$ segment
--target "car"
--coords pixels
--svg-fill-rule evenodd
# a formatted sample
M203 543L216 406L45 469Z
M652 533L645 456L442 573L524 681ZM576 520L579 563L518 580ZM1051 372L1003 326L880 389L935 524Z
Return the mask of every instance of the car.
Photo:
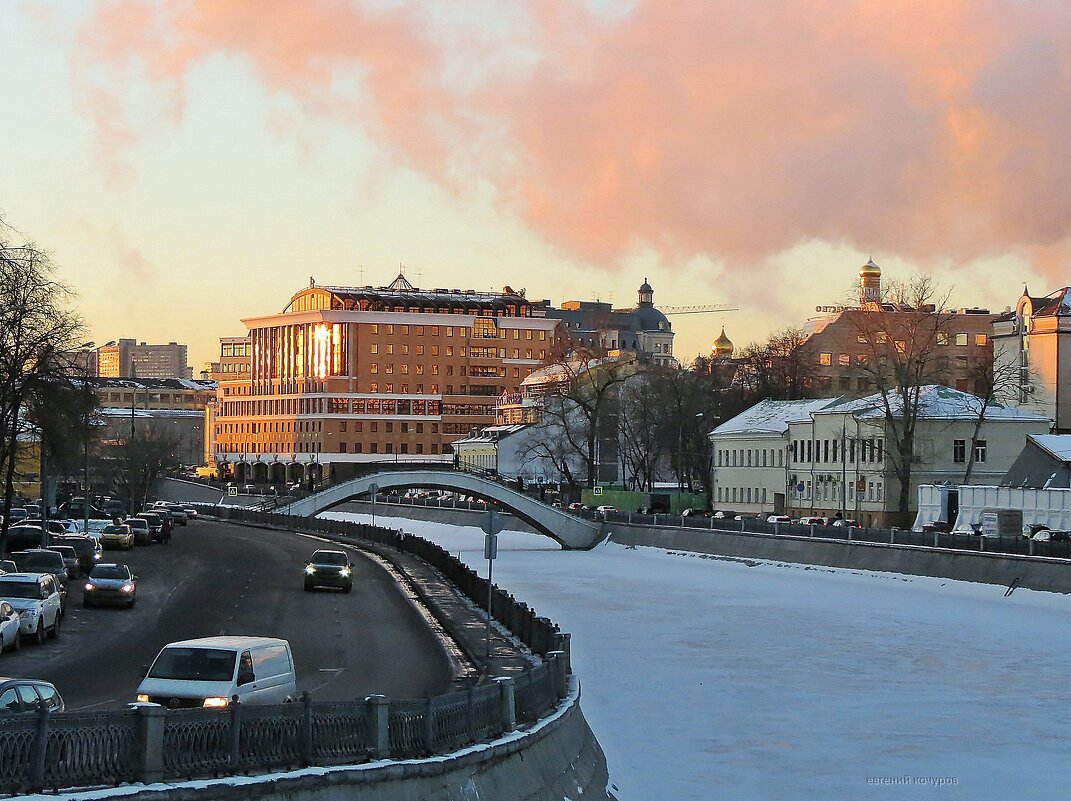
M0 600L0 650L8 650L17 651L21 646L21 619L19 614L9 602Z
M14 507L9 510L8 516L10 524L16 524L30 517L30 513L26 508L20 507Z
M190 506L182 506L187 515L187 520L194 520L198 518L199 514L198 510L194 507Z
M792 521L790 517L786 515L780 514L772 514L766 517L766 522L771 523L791 523Z
M732 511L724 510L721 510L714 512L713 517L720 520L725 519L731 520L736 518L736 512Z
M945 521L931 521L924 524L921 529L923 533L950 533L952 530L952 525Z
M54 575L65 595L68 582L67 564L63 555L53 550L41 548L35 548L13 553L11 558L19 568L19 572L36 573L49 573Z
M54 539L52 544L44 549L59 553L63 559L68 579L76 578L81 571L78 554L72 546L63 544L56 544Z
M23 714L36 714L42 707L52 712L63 712L65 708L64 701L55 686L51 683L43 680L24 678L8 678L0 677L0 717Z
M61 537L53 537L54 546L69 546L73 548L77 555L79 571L84 575L88 574L101 558L103 549L99 540L89 536L79 535L69 535Z
M570 511L578 511L583 509L583 504L578 502L575 502L568 504L567 509Z
M0 560L0 574L5 573L13 573L18 572L18 568L14 561L7 559Z
M1042 523L1032 523L1023 525L1023 538L1030 539L1036 534L1041 531L1049 530L1049 526Z
M124 605L128 608L133 608L136 603L137 577L132 574L128 566L114 563L100 563L93 568L84 586L83 606L88 607L106 603L114 603Z
M111 524L104 529L101 535L100 542L103 548L108 550L113 549L119 549L128 550L133 548L135 543L135 538L134 531L131 525L127 524ZM145 526L147 531L147 522Z
M856 520L848 518L835 518L830 525L837 527L858 527L858 523Z
M825 517L810 516L808 517L800 517L797 524L804 525L812 525L823 526L827 525Z
M20 524L9 528L5 547L8 554L15 552L39 547L43 539L43 530L38 526Z
M20 526L30 526L35 527L43 531L47 529L51 534L59 534L76 533L72 522L72 526L69 530L65 522L71 522L53 519L49 519L47 523L39 518L28 518L20 522Z
M145 520L149 526L151 538L153 542L163 542L164 538L164 517L168 515L167 510L153 511L144 511L144 510L134 515L135 518L139 518Z
M345 552L321 549L316 551L305 564L304 573L304 591L311 591L318 587L338 587L345 593L351 592L353 584L352 571L354 564Z
M58 638L61 622L61 598L59 584L51 573L15 573L0 576L0 600L6 601L20 614L21 632L22 637L30 636L40 643L44 642L46 635Z
M685 508L681 513L681 517L705 517L709 514L705 511L700 509L692 508Z
M1060 530L1042 529L1031 536L1032 541L1050 542L1064 542L1071 541L1071 532Z
M93 518L88 521L89 525L82 533L87 536L96 539L103 532L104 528L112 523L112 519Z
M136 545L150 545L153 541L153 534L148 520L139 516L127 518L122 522L133 530L134 541Z
M609 513L615 513L619 511L617 508L611 505L599 505L595 510L598 514L605 515Z
M185 526L188 524L188 515L183 507L169 502L157 501L153 505L150 511L156 511L160 509L164 509L171 513L173 518L174 523Z

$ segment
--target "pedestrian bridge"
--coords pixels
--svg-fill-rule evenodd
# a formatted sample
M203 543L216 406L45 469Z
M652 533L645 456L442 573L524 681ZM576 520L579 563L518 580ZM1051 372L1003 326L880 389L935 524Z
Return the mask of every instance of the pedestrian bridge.
M567 549L591 549L604 538L601 522L582 519L494 481L469 473L451 470L412 469L408 470L381 470L335 484L317 493L273 510L279 513L310 517L360 496L370 494L373 485L380 491L391 489L425 488L457 492L493 501Z

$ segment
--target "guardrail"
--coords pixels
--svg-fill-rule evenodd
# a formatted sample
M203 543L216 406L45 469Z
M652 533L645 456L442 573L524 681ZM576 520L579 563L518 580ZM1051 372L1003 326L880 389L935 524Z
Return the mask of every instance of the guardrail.
M92 713L51 713L42 707L37 714L0 720L0 792L7 793L221 776L320 765L357 764L375 759L413 759L448 753L536 722L556 709L568 692L570 678L569 637L550 621L487 582L440 547L421 538L363 524L314 518L302 522L302 529L369 540L412 553L430 563L484 609L490 591L492 615L544 661L518 676L429 698L394 700L378 695L354 702L317 702L306 692L298 703L249 707L234 702L228 709L172 709L142 704L133 709ZM291 516L195 504L229 520L286 527L295 523Z

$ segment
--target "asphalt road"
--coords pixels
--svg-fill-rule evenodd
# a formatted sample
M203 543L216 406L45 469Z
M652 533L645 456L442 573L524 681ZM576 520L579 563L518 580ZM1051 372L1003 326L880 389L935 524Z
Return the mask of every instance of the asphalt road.
M132 609L81 607L81 580L73 580L59 639L0 655L0 675L43 678L57 685L70 711L120 708L133 699L144 668L164 644L188 638L226 634L283 637L290 642L296 662L298 691L308 690L317 700L353 700L378 692L393 698L413 698L447 691L452 677L447 659L435 634L384 568L360 551L294 534L199 519L185 527L177 526L169 545L140 546L131 551L105 551L104 560L129 564L139 579L137 605ZM355 563L353 591L347 595L333 589L306 593L302 586L304 562L317 547L349 550Z

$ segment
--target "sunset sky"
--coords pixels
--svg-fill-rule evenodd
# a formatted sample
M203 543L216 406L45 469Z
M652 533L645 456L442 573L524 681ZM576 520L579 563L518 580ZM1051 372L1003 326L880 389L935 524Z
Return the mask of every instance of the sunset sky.
M216 353L218 337L245 333L239 318L278 311L307 282L385 285L404 264L410 281L423 287L526 288L529 298L606 300L630 306L645 275L660 305L732 303L739 312L674 318L679 359L706 352L723 324L738 346L808 318L816 305L842 301L869 251L891 279L928 271L952 291L956 306L1013 304L1026 282L1039 295L1071 283L1071 4L1038 0L806 1L397 2L393 0L188 0L139 2L0 0L0 65L4 74L0 217L53 253L62 277L76 289L92 338L187 342L195 371Z

